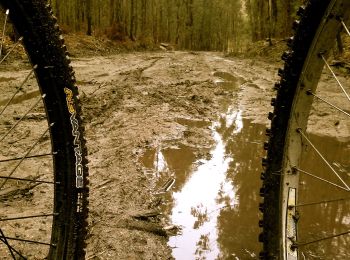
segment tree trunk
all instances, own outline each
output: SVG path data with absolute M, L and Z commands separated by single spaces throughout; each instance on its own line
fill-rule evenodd
M 59 4 L 59 0 L 56 0 L 55 7 L 55 14 L 58 19 L 60 18 L 60 11 Z
M 87 30 L 86 34 L 90 36 L 92 35 L 92 22 L 91 5 L 91 0 L 86 0 L 86 8 L 87 24 Z
M 339 54 L 343 54 L 344 52 L 344 47 L 341 35 L 342 34 L 338 33 L 336 38 L 337 40 L 337 46 Z
M 135 39 L 134 35 L 135 25 L 135 14 L 134 12 L 135 0 L 130 0 L 130 28 L 129 37 L 133 42 Z
M 109 11 L 109 25 L 112 26 L 115 21 L 115 0 L 110 0 L 109 9 L 110 13 Z
M 141 34 L 142 38 L 145 38 L 147 34 L 148 25 L 147 20 L 147 4 L 146 0 L 141 0 L 141 30 Z
M 268 0 L 268 38 L 269 46 L 272 46 L 272 38 L 271 40 L 272 36 L 272 0 Z

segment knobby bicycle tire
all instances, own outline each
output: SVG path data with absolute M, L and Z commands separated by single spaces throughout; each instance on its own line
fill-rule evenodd
M 305 86 L 303 81 L 307 76 L 304 75 L 306 66 L 311 66 L 310 61 L 314 67 L 311 85 L 315 84 L 320 78 L 323 66 L 321 57 L 316 57 L 310 58 L 310 53 L 314 50 L 322 29 L 322 24 L 327 23 L 331 19 L 337 20 L 341 17 L 333 17 L 329 11 L 331 7 L 338 4 L 338 2 L 344 2 L 336 7 L 342 15 L 349 17 L 349 5 L 346 1 L 326 0 L 321 1 L 317 0 L 310 0 L 307 4 L 299 9 L 298 14 L 300 17 L 300 21 L 296 21 L 293 26 L 296 32 L 294 36 L 288 42 L 289 50 L 284 53 L 282 58 L 285 62 L 284 69 L 279 70 L 280 81 L 275 86 L 277 93 L 277 97 L 272 99 L 271 104 L 274 108 L 274 111 L 269 113 L 268 117 L 271 121 L 271 128 L 266 131 L 269 141 L 265 143 L 264 148 L 267 152 L 267 157 L 261 161 L 265 171 L 260 175 L 264 185 L 260 190 L 260 194 L 263 199 L 259 206 L 263 216 L 258 225 L 263 229 L 259 236 L 259 240 L 263 245 L 263 249 L 260 254 L 260 259 L 294 259 L 298 257 L 296 254 L 290 258 L 286 256 L 289 249 L 294 255 L 292 245 L 287 249 L 286 240 L 291 239 L 290 244 L 293 244 L 292 238 L 286 238 L 286 220 L 287 210 L 285 207 L 287 198 L 285 191 L 294 185 L 285 180 L 287 175 L 292 175 L 293 165 L 290 165 L 289 151 L 286 147 L 293 145 L 290 137 L 296 130 L 295 117 L 301 116 L 304 122 L 307 121 L 312 102 L 312 96 L 308 100 L 304 110 L 296 111 L 297 103 L 302 91 L 306 92 Z M 335 39 L 335 35 L 340 31 L 341 26 L 336 25 L 328 37 Z M 332 44 L 330 41 L 325 44 L 329 48 Z M 317 48 L 322 49 L 322 46 Z
M 54 181 L 57 183 L 54 188 L 54 215 L 52 223 L 51 242 L 48 259 L 83 259 L 85 255 L 85 244 L 84 240 L 87 232 L 88 196 L 88 174 L 85 143 L 80 115 L 81 109 L 78 102 L 78 92 L 76 87 L 74 74 L 69 61 L 68 54 L 51 8 L 42 0 L 0 0 L 0 4 L 3 9 L 10 11 L 10 20 L 17 33 L 23 37 L 23 43 L 32 66 L 36 65 L 35 73 L 41 93 L 45 95 L 44 102 L 48 123 L 50 127 L 51 144 L 53 156 Z

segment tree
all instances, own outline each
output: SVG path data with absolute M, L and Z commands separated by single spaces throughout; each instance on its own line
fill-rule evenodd
M 55 13 L 63 27 L 75 31 L 85 31 L 88 35 L 105 33 L 112 40 L 124 40 L 128 38 L 137 43 L 150 42 L 156 43 L 163 42 L 175 43 L 179 49 L 212 50 L 228 51 L 241 49 L 248 42 L 268 39 L 272 44 L 272 38 L 286 37 L 292 34 L 291 25 L 294 18 L 296 8 L 302 0 L 68 0 L 64 1 L 56 0 L 50 0 Z
M 87 24 L 87 35 L 91 36 L 92 34 L 92 22 L 91 5 L 91 0 L 86 0 L 86 8 Z

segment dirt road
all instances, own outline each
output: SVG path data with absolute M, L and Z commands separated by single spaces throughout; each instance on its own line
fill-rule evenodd
M 191 146 L 209 148 L 214 144 L 209 130 L 197 128 L 189 130 L 177 122 L 176 118 L 185 118 L 211 121 L 215 120 L 223 105 L 233 97 L 233 93 L 239 93 L 239 105 L 243 111 L 243 116 L 248 117 L 260 122 L 266 123 L 266 114 L 270 108 L 269 99 L 273 95 L 272 86 L 275 79 L 276 66 L 250 60 L 240 60 L 224 58 L 220 53 L 160 52 L 154 53 L 123 54 L 116 56 L 78 59 L 73 62 L 84 107 L 90 163 L 91 194 L 90 201 L 90 233 L 88 241 L 88 259 L 171 259 L 171 251 L 167 245 L 167 234 L 171 231 L 165 231 L 164 227 L 169 226 L 158 212 L 159 199 L 151 194 L 157 190 L 155 175 L 145 174 L 139 158 L 146 150 L 157 145 L 165 140 L 178 140 Z M 154 212 L 154 214 L 139 221 L 138 215 L 145 215 Z
M 159 189 L 155 174 L 146 170 L 140 162 L 140 158 L 148 149 L 157 147 L 166 140 L 175 140 L 190 147 L 204 148 L 195 155 L 202 158 L 204 151 L 215 144 L 209 128 L 187 128 L 178 122 L 179 118 L 212 122 L 223 111 L 223 107 L 234 100 L 244 117 L 261 124 L 268 124 L 266 115 L 270 109 L 270 100 L 274 93 L 272 88 L 277 78 L 276 73 L 279 64 L 270 64 L 250 59 L 227 58 L 218 53 L 174 52 L 122 54 L 115 56 L 74 59 L 74 65 L 83 104 L 89 153 L 91 189 L 90 204 L 90 231 L 88 240 L 87 259 L 171 259 L 171 250 L 167 245 L 168 235 L 175 232 L 159 210 L 163 200 L 153 194 Z M 315 133 L 335 135 L 339 137 L 346 136 L 348 125 L 337 122 L 337 128 L 329 130 L 327 124 L 310 126 Z M 321 111 L 315 118 L 323 117 L 332 126 L 339 120 L 327 112 Z M 331 90 L 335 84 L 328 85 Z M 326 75 L 329 84 L 331 79 Z

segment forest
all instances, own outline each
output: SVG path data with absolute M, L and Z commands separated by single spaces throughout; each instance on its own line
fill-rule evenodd
M 66 33 L 79 32 L 97 36 L 107 36 L 110 40 L 121 41 L 136 41 L 145 47 L 160 43 L 166 43 L 174 45 L 177 49 L 200 50 L 212 50 L 229 52 L 244 51 L 247 44 L 261 40 L 271 41 L 272 38 L 284 38 L 291 35 L 292 25 L 297 8 L 303 0 L 69 0 L 65 1 L 49 0 L 61 26 Z

